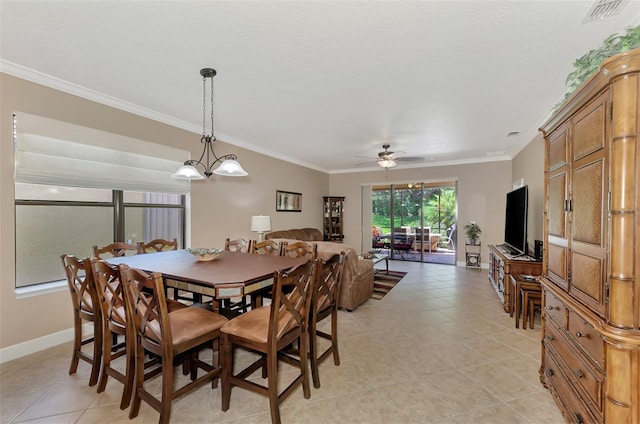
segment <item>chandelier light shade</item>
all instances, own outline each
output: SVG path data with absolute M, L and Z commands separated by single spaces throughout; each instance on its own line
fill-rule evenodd
M 381 158 L 377 160 L 378 165 L 383 168 L 386 169 L 392 168 L 397 166 L 397 164 L 395 160 L 391 158 Z
M 237 156 L 233 154 L 229 154 L 218 157 L 213 150 L 213 144 L 216 140 L 214 132 L 214 99 L 213 78 L 217 73 L 215 69 L 209 68 L 204 68 L 200 70 L 200 74 L 203 78 L 203 128 L 201 142 L 205 145 L 202 154 L 198 160 L 188 160 L 173 174 L 173 178 L 193 180 L 201 180 L 214 174 L 226 176 L 247 176 L 248 174 L 242 167 L 237 160 Z M 206 131 L 206 117 L 207 81 L 209 78 L 211 82 L 210 97 L 210 109 L 211 131 L 208 135 Z M 204 173 L 204 177 L 198 170 L 198 166 L 202 166 Z M 219 163 L 219 166 L 214 171 L 213 167 Z
M 263 236 L 264 232 L 271 231 L 271 221 L 270 216 L 264 216 L 261 215 L 257 216 L 252 216 L 251 225 L 251 231 L 258 232 L 259 236 L 259 241 L 263 241 Z

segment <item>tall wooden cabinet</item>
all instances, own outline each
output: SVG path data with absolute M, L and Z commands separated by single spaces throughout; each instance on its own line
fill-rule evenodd
M 343 221 L 344 205 L 344 201 L 345 197 L 340 197 L 324 196 L 323 199 L 323 224 L 324 240 L 329 241 L 342 242 L 344 237 Z
M 597 74 L 587 81 L 541 128 L 545 138 L 545 203 L 543 276 L 540 281 L 544 289 L 541 380 L 553 395 L 567 422 L 578 423 L 596 422 L 640 424 L 640 237 L 638 230 L 640 195 L 638 188 L 640 178 L 640 48 L 605 60 Z

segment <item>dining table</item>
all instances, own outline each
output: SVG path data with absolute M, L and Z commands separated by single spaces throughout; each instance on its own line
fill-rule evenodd
M 192 292 L 200 297 L 204 295 L 219 299 L 225 299 L 247 295 L 260 299 L 260 293 L 268 290 L 273 283 L 274 272 L 283 271 L 306 262 L 306 259 L 287 256 L 262 255 L 239 252 L 224 251 L 213 260 L 207 261 L 198 260 L 195 256 L 184 249 L 110 258 L 108 262 L 114 264 L 125 264 L 131 267 L 139 268 L 148 273 L 161 273 L 166 287 Z

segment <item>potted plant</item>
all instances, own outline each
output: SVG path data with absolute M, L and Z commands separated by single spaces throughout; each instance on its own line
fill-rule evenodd
M 481 234 L 481 230 L 480 228 L 475 221 L 469 221 L 464 227 L 465 233 L 470 242 L 470 244 L 474 245 L 477 244 L 478 239 L 480 234 Z

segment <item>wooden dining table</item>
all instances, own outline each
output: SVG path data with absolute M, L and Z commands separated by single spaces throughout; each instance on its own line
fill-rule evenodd
M 251 294 L 258 294 L 272 285 L 272 278 L 277 271 L 282 271 L 306 262 L 305 259 L 286 256 L 263 255 L 237 252 L 225 251 L 215 259 L 210 261 L 200 261 L 192 254 L 184 250 L 174 250 L 161 252 L 113 258 L 107 261 L 113 264 L 122 264 L 141 269 L 148 273 L 157 272 L 162 274 L 166 286 L 200 295 L 206 295 L 218 299 L 223 299 Z

